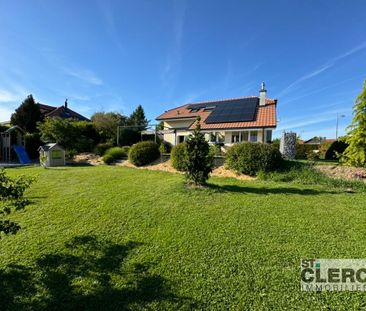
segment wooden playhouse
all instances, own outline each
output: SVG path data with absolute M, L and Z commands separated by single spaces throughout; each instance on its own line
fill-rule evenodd
M 65 151 L 61 146 L 56 143 L 49 143 L 47 144 L 39 147 L 38 152 L 39 150 L 40 156 L 40 164 L 45 167 L 65 166 Z

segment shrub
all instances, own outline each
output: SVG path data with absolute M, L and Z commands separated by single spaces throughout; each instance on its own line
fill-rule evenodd
M 325 159 L 330 160 L 334 160 L 338 159 L 340 155 L 342 155 L 348 146 L 348 145 L 346 142 L 342 141 L 334 141 L 329 147 L 325 154 Z
M 128 157 L 130 162 L 137 166 L 141 166 L 146 165 L 154 161 L 159 158 L 160 155 L 159 148 L 158 144 L 155 143 L 150 141 L 144 141 L 136 144 L 131 147 L 129 151 Z
M 295 158 L 298 159 L 307 159 L 307 154 L 311 151 L 316 150 L 318 149 L 318 145 L 313 145 L 301 144 L 297 143 L 296 146 L 296 154 Z
M 114 157 L 110 154 L 105 154 L 102 158 L 103 162 L 109 165 L 110 164 L 114 162 L 115 161 Z
M 200 117 L 197 118 L 196 126 L 193 135 L 189 135 L 188 139 L 186 141 L 186 162 L 185 169 L 186 177 L 187 181 L 192 183 L 195 185 L 204 185 L 209 177 L 209 175 L 212 171 L 213 167 L 213 155 L 203 133 L 201 132 L 200 121 Z
M 222 154 L 221 146 L 222 147 L 220 144 L 213 144 L 215 145 L 211 145 L 210 148 L 210 152 L 211 152 L 213 156 L 221 156 Z
M 20 228 L 19 224 L 13 222 L 7 219 L 3 219 L 14 210 L 19 210 L 24 208 L 30 202 L 24 197 L 24 193 L 30 186 L 34 180 L 33 178 L 27 178 L 22 176 L 15 178 L 11 178 L 6 174 L 5 170 L 0 170 L 0 236 L 1 239 L 1 232 L 8 234 L 15 234 Z
M 114 160 L 119 160 L 125 157 L 127 157 L 127 153 L 123 148 L 119 147 L 113 147 L 109 149 L 105 152 L 105 155 L 109 155 L 113 157 Z
M 39 155 L 39 153 L 38 149 L 42 144 L 40 137 L 41 136 L 37 133 L 26 133 L 24 137 L 25 143 L 25 148 L 27 152 L 27 153 L 31 159 L 38 159 Z
M 319 152 L 311 151 L 310 150 L 307 154 L 307 160 L 313 162 L 314 164 L 317 160 L 318 162 L 320 158 Z
M 101 143 L 97 144 L 94 151 L 95 153 L 96 154 L 101 156 L 104 155 L 107 150 L 113 147 L 113 144 L 111 143 L 105 142 L 107 143 Z
M 71 119 L 47 118 L 43 123 L 39 123 L 38 128 L 40 132 L 41 136 L 41 140 L 45 142 L 55 142 L 63 146 L 67 150 L 75 150 L 78 152 L 88 152 L 92 150 L 95 144 L 99 142 L 99 136 L 94 127 L 92 122 L 86 121 L 79 121 Z
M 161 154 L 162 153 L 171 153 L 172 147 L 172 146 L 169 142 L 165 141 L 162 141 L 159 148 Z
M 65 151 L 65 158 L 70 160 L 74 158 L 74 156 L 78 154 L 77 150 L 73 149 L 69 149 Z
M 228 167 L 236 172 L 254 176 L 260 171 L 271 171 L 281 167 L 282 161 L 282 157 L 280 153 L 276 147 L 271 145 L 246 142 L 242 143 L 236 144 L 229 149 L 227 153 L 225 162 Z
M 319 149 L 319 154 L 320 158 L 325 159 L 326 154 L 332 143 L 330 142 L 324 142 L 320 144 Z
M 130 148 L 130 146 L 125 146 L 121 147 L 121 148 L 126 155 L 127 158 Z
M 183 142 L 173 147 L 171 153 L 171 159 L 172 165 L 176 170 L 181 171 L 185 171 L 187 163 L 186 144 L 187 143 Z

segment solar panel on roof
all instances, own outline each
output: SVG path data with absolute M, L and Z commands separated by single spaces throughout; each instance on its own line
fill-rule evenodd
M 204 123 L 211 123 L 234 122 L 239 122 L 254 121 L 257 109 L 258 100 L 257 96 L 253 98 L 246 98 L 235 100 L 230 100 L 221 102 L 216 105 L 216 107 L 208 117 Z
M 187 109 L 196 109 L 205 108 L 207 106 L 213 106 L 208 103 L 201 103 L 199 104 L 191 104 L 187 106 Z

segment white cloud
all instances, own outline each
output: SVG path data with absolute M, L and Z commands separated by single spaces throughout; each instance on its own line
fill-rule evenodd
M 102 85 L 103 83 L 103 81 L 93 72 L 89 70 L 83 69 L 78 69 L 67 67 L 62 67 L 63 72 L 68 75 L 79 79 L 84 81 L 90 84 L 95 85 Z
M 15 109 L 17 105 L 7 104 L 0 104 L 0 122 L 9 121 L 12 113 L 14 113 Z
M 337 56 L 330 59 L 324 64 L 322 65 L 318 68 L 302 76 L 290 84 L 283 90 L 279 93 L 278 97 L 282 96 L 282 95 L 287 93 L 290 89 L 299 84 L 305 81 L 317 76 L 321 74 L 327 70 L 333 67 L 336 63 L 345 58 L 352 55 L 357 52 L 366 48 L 366 42 L 363 42 L 363 43 Z
M 12 93 L 12 92 L 0 89 L 0 102 L 11 102 L 16 101 L 21 99 L 21 96 L 18 94 Z

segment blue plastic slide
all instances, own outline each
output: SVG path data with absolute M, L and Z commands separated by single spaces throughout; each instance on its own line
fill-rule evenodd
M 23 146 L 19 145 L 13 145 L 13 148 L 17 155 L 20 163 L 23 164 L 30 164 L 31 162 L 28 155 Z

